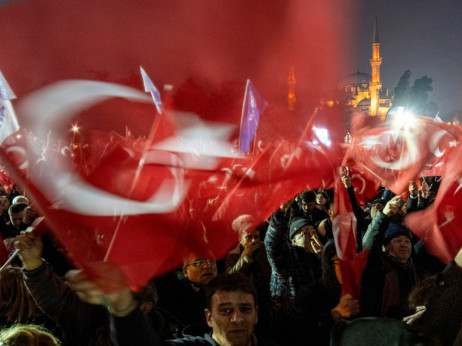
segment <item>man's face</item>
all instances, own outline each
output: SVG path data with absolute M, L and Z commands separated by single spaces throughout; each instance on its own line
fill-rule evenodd
M 0 197 L 0 210 L 5 211 L 7 211 L 10 205 L 10 203 L 7 197 Z
M 206 286 L 210 280 L 214 278 L 217 274 L 216 261 L 212 260 L 204 259 L 193 259 L 183 266 L 183 273 L 185 277 L 194 283 L 202 286 Z
M 211 311 L 205 308 L 205 314 L 208 326 L 212 328 L 213 332 L 212 337 L 222 346 L 247 346 L 252 336 L 254 328 L 258 320 L 256 308 L 253 295 L 240 290 L 232 291 L 225 291 L 219 290 L 211 297 Z
M 10 218 L 11 222 L 12 223 L 14 227 L 18 228 L 20 225 L 23 219 L 23 211 L 22 211 L 18 213 L 14 213 L 10 214 Z
M 379 203 L 376 203 L 371 206 L 370 215 L 371 213 L 371 218 L 374 218 L 377 212 L 378 211 L 382 211 L 384 208 L 383 204 Z
M 402 263 L 406 263 L 411 255 L 412 246 L 411 241 L 407 236 L 402 235 L 392 239 L 386 246 L 386 252 L 391 256 L 395 258 Z
M 244 247 L 247 242 L 259 242 L 260 240 L 260 232 L 259 230 L 255 230 L 249 234 L 245 233 L 247 234 L 242 235 L 241 239 L 241 243 Z
M 303 247 L 306 249 L 310 249 L 311 247 L 310 243 L 313 236 L 316 236 L 316 232 L 315 228 L 311 225 L 306 225 L 296 232 L 292 238 L 292 243 L 296 245 L 297 246 Z
M 314 208 L 316 204 L 316 202 L 312 201 L 311 202 L 307 202 L 302 200 L 302 210 L 306 213 L 311 213 Z
M 327 201 L 323 194 L 321 193 L 320 193 L 316 195 L 316 203 L 320 205 L 324 205 Z

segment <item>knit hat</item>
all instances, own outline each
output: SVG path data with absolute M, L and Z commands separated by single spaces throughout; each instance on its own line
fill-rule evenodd
M 233 220 L 232 225 L 233 230 L 237 232 L 240 236 L 244 233 L 248 233 L 253 230 L 257 227 L 256 221 L 255 221 L 254 217 L 248 214 L 243 214 Z
M 314 226 L 312 222 L 308 219 L 304 218 L 296 218 L 291 222 L 290 226 L 290 230 L 289 234 L 291 240 L 294 235 L 298 231 L 303 227 L 307 225 L 311 225 Z
M 384 235 L 384 245 L 387 245 L 392 239 L 402 235 L 407 236 L 411 241 L 412 239 L 412 234 L 410 230 L 408 228 L 401 224 L 397 224 L 392 222 L 391 221 Z

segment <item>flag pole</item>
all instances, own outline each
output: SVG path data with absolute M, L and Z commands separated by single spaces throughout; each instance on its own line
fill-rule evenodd
M 13 253 L 3 265 L 0 269 L 0 273 L 3 272 L 4 269 L 13 262 L 13 261 L 18 255 L 20 250 L 18 249 L 16 249 Z
M 243 125 L 245 112 L 247 100 L 247 96 L 250 80 L 251 79 L 247 79 L 246 84 L 244 98 L 241 115 L 240 129 L 239 144 L 239 152 L 241 149 L 241 142 Z
M 141 173 L 144 167 L 147 155 L 151 146 L 160 123 L 161 118 L 161 114 L 160 110 L 154 99 L 154 104 L 158 114 L 154 118 L 150 131 L 149 136 L 144 146 L 143 151 L 136 170 L 135 175 L 132 181 L 128 194 L 129 198 L 131 196 L 135 188 Z M 107 261 L 111 252 L 119 231 L 123 218 L 124 214 L 124 210 L 122 210 L 117 223 L 114 233 L 112 237 L 104 258 L 105 263 Z M 140 67 L 142 72 L 145 71 Z M 148 91 L 146 88 L 145 90 L 147 93 Z

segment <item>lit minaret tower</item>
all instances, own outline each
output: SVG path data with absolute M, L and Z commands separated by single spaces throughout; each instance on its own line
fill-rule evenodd
M 372 56 L 370 60 L 372 71 L 372 79 L 370 85 L 370 93 L 371 97 L 370 108 L 370 115 L 375 116 L 379 115 L 379 99 L 380 93 L 382 86 L 380 80 L 380 67 L 382 60 L 380 56 L 380 46 L 378 32 L 378 28 L 377 17 L 376 17 L 374 29 L 373 33 Z
M 288 109 L 292 111 L 295 109 L 295 104 L 296 100 L 295 93 L 295 84 L 296 82 L 294 74 L 294 66 L 290 66 L 289 68 L 288 87 Z

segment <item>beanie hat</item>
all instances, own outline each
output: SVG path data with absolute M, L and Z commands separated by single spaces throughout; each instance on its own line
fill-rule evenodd
M 407 236 L 411 241 L 412 239 L 412 234 L 410 230 L 406 227 L 404 225 L 391 222 L 390 223 L 384 235 L 384 245 L 387 245 L 392 239 L 397 237 L 400 236 Z
M 308 219 L 304 218 L 296 218 L 291 222 L 290 226 L 290 230 L 289 235 L 291 240 L 292 239 L 296 232 L 306 225 L 310 225 L 314 226 L 312 222 Z
M 248 214 L 243 214 L 233 220 L 232 225 L 233 230 L 237 232 L 237 233 L 241 235 L 245 232 L 246 233 L 248 233 L 256 228 L 257 225 L 255 220 L 254 217 Z

